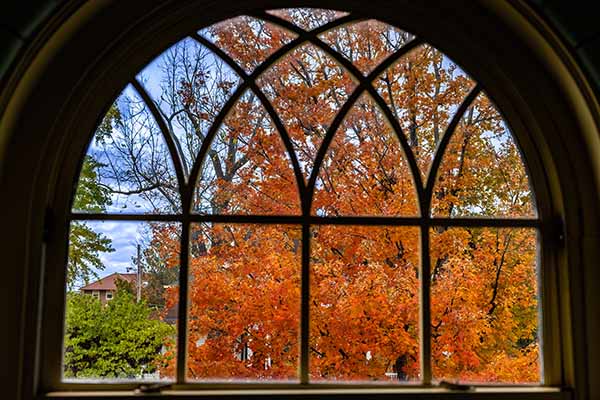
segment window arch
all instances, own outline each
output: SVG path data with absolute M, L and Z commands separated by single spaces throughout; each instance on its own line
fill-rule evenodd
M 158 221 L 150 227 L 162 246 L 170 240 L 181 243 L 181 247 L 164 255 L 179 271 L 180 294 L 174 292 L 179 305 L 178 342 L 187 344 L 164 368 L 179 382 L 192 378 L 222 379 L 226 376 L 205 376 L 208 344 L 231 338 L 229 348 L 217 350 L 234 364 L 263 356 L 251 379 L 269 376 L 286 353 L 287 361 L 282 377 L 303 382 L 383 379 L 385 372 L 426 384 L 444 379 L 482 381 L 490 372 L 476 369 L 486 351 L 494 382 L 539 382 L 536 263 L 539 222 L 525 167 L 507 124 L 480 87 L 444 54 L 408 33 L 377 21 L 363 21 L 351 14 L 296 9 L 237 18 L 210 27 L 173 46 L 162 58 L 171 60 L 173 77 L 177 68 L 192 68 L 199 54 L 209 54 L 207 71 L 194 71 L 183 80 L 166 82 L 181 85 L 170 93 L 157 93 L 156 66 L 151 63 L 106 113 L 84 163 L 99 182 L 99 192 L 112 195 L 112 208 L 78 207 L 87 193 L 82 174 L 70 219 L 72 231 L 88 221 Z M 260 315 L 274 306 L 267 302 L 261 311 L 240 308 L 265 295 L 247 296 L 238 288 L 234 307 L 225 296 L 218 305 L 205 305 L 219 296 L 206 296 L 195 284 L 233 286 L 242 278 L 253 283 L 236 287 L 251 290 L 264 261 L 274 254 L 296 268 L 279 272 L 294 283 L 284 290 L 299 293 L 286 314 L 269 313 L 271 319 L 300 318 L 277 354 L 271 342 L 276 326 L 266 333 L 259 317 L 232 335 L 222 328 L 206 328 L 206 310 L 221 316 L 237 307 L 229 318 L 239 320 L 246 311 Z M 323 333 L 317 323 L 334 326 L 337 312 L 352 314 L 351 303 L 367 321 L 375 303 L 367 298 L 374 293 L 384 297 L 385 321 L 393 310 L 407 308 L 395 327 L 366 329 L 364 320 L 354 335 L 343 322 L 336 328 L 356 341 L 347 349 L 338 348 L 335 358 L 353 366 L 348 373 L 340 361 L 329 361 L 324 350 L 331 332 Z M 494 353 L 500 345 L 486 343 L 488 332 L 506 333 L 507 326 L 524 335 L 512 339 L 511 349 Z M 501 286 L 500 277 L 509 263 L 520 294 Z M 370 350 L 392 332 L 404 348 Z M 452 277 L 466 274 L 487 276 L 491 281 L 477 281 L 482 293 L 467 287 L 475 282 Z M 493 327 L 499 309 L 518 320 Z M 533 373 L 517 380 L 504 377 L 533 364 Z M 442 302 L 434 297 L 460 287 L 461 293 Z M 381 42 L 374 58 L 364 47 L 377 39 Z M 477 344 L 455 349 L 465 333 Z M 386 292 L 389 281 L 406 292 L 402 295 Z M 371 345 L 363 343 L 368 331 L 377 338 Z M 355 292 L 335 290 L 346 285 L 359 287 Z M 370 290 L 360 289 L 363 279 L 371 279 Z M 294 336 L 299 343 L 298 354 L 293 355 Z M 237 43 L 246 37 L 254 35 L 252 43 Z M 365 365 L 377 365 L 378 372 L 369 372 Z M 473 291 L 480 299 L 464 300 Z M 478 317 L 467 311 L 476 304 Z M 425 270 L 432 279 L 419 279 Z M 176 61 L 187 56 L 191 64 Z M 264 334 L 261 342 L 253 332 Z

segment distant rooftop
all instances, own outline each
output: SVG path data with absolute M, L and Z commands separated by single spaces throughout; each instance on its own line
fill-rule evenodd
M 136 273 L 114 273 L 109 275 L 87 285 L 82 287 L 80 290 L 82 291 L 101 290 L 117 290 L 116 281 L 119 279 L 132 283 L 136 282 Z

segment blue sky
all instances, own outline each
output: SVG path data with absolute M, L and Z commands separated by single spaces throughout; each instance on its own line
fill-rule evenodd
M 111 239 L 114 252 L 99 254 L 100 258 L 105 267 L 104 271 L 96 271 L 101 278 L 115 272 L 126 273 L 128 268 L 133 266 L 132 258 L 136 256 L 137 244 L 141 244 L 142 248 L 148 243 L 149 233 L 149 228 L 147 222 L 115 221 L 86 221 L 85 224 L 95 231 Z

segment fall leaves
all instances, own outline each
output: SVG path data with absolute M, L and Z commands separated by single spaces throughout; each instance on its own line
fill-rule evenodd
M 510 225 L 513 218 L 535 220 L 536 215 L 528 175 L 511 132 L 491 100 L 483 92 L 460 108 L 476 83 L 443 53 L 427 44 L 419 44 L 371 76 L 371 71 L 414 41 L 413 35 L 378 21 L 354 21 L 335 26 L 335 18 L 350 18 L 327 10 L 297 9 L 275 11 L 260 18 L 244 16 L 225 21 L 198 32 L 223 51 L 223 58 L 187 38 L 160 56 L 158 71 L 144 82 L 169 128 L 168 134 L 178 151 L 174 167 L 187 171 L 197 168 L 198 180 L 180 189 L 190 197 L 189 209 L 181 207 L 190 231 L 188 244 L 155 229 L 157 254 L 164 254 L 168 268 L 179 268 L 170 249 L 186 246 L 189 256 L 187 375 L 191 380 L 299 380 L 301 346 L 308 346 L 308 378 L 314 382 L 351 381 L 405 382 L 422 380 L 421 348 L 431 345 L 433 378 L 480 382 L 524 383 L 540 381 L 538 336 L 537 231 Z M 503 221 L 501 228 L 475 223 L 447 225 L 444 221 L 458 217 L 483 217 Z M 132 135 L 122 120 L 112 126 L 118 140 Z M 431 303 L 422 305 L 423 278 L 431 283 Z M 300 29 L 322 29 L 307 42 L 302 41 Z M 301 314 L 309 315 L 308 337 L 302 337 Z M 167 290 L 168 304 L 176 304 L 180 291 Z M 175 174 L 163 174 L 164 186 L 172 189 Z M 420 338 L 423 323 L 431 324 L 431 337 Z M 430 309 L 431 321 L 421 320 L 420 307 Z M 310 292 L 307 310 L 301 309 L 302 295 Z M 283 57 L 273 57 L 285 45 L 291 48 Z M 179 207 L 160 204 L 178 216 Z M 427 258 L 432 270 L 423 272 L 423 258 Z M 267 62 L 260 76 L 251 73 Z M 352 223 L 339 221 L 344 217 L 355 217 Z M 165 371 L 173 372 L 174 359 Z M 182 200 L 172 195 L 173 205 Z M 309 281 L 300 278 L 308 271 Z

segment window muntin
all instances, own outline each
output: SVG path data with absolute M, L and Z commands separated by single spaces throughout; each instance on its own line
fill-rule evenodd
M 302 258 L 300 276 L 300 290 L 301 294 L 299 367 L 298 380 L 305 383 L 310 381 L 310 359 L 309 324 L 310 292 L 309 279 L 311 268 L 309 247 L 312 240 L 310 226 L 330 226 L 354 224 L 367 226 L 392 224 L 407 229 L 411 227 L 420 232 L 421 248 L 421 271 L 430 269 L 429 250 L 434 245 L 429 236 L 433 237 L 429 230 L 431 225 L 461 227 L 465 230 L 499 226 L 509 230 L 527 226 L 536 229 L 540 222 L 530 214 L 519 220 L 510 219 L 513 215 L 482 213 L 484 217 L 477 220 L 467 220 L 460 218 L 447 219 L 446 215 L 429 217 L 430 205 L 435 197 L 434 182 L 444 153 L 433 149 L 444 150 L 463 115 L 480 91 L 462 71 L 458 71 L 458 80 L 466 84 L 452 94 L 454 99 L 444 112 L 445 118 L 439 117 L 438 129 L 442 131 L 446 127 L 445 134 L 438 138 L 438 146 L 429 145 L 429 149 L 421 151 L 409 135 L 405 137 L 398 116 L 394 116 L 388 107 L 391 103 L 390 99 L 380 95 L 376 82 L 376 77 L 380 76 L 397 61 L 399 66 L 404 56 L 423 44 L 418 38 L 412 39 L 400 50 L 392 54 L 375 67 L 367 63 L 365 68 L 352 64 L 353 59 L 347 55 L 340 55 L 319 40 L 320 34 L 335 27 L 335 22 L 318 27 L 309 35 L 270 14 L 263 14 L 261 18 L 291 31 L 296 35 L 294 40 L 286 42 L 277 36 L 277 49 L 265 49 L 263 40 L 257 40 L 258 50 L 262 50 L 262 54 L 271 54 L 264 57 L 265 63 L 261 64 L 245 61 L 238 56 L 247 50 L 238 44 L 237 53 L 225 51 L 221 52 L 210 44 L 218 44 L 214 37 L 217 28 L 213 27 L 200 32 L 211 32 L 208 42 L 201 37 L 192 37 L 215 54 L 214 59 L 220 58 L 244 80 L 236 89 L 231 91 L 231 96 L 218 113 L 200 145 L 199 157 L 193 161 L 187 182 L 179 151 L 172 141 L 176 129 L 169 130 L 164 121 L 156 123 L 161 129 L 167 148 L 175 166 L 175 174 L 170 175 L 171 182 L 177 182 L 178 194 L 183 193 L 180 197 L 183 204 L 181 215 L 176 207 L 172 214 L 164 215 L 164 219 L 172 221 L 181 221 L 184 227 L 180 239 L 183 243 L 181 259 L 181 273 L 182 293 L 191 292 L 194 284 L 187 263 L 193 256 L 191 250 L 186 248 L 188 242 L 193 246 L 193 232 L 189 229 L 193 223 L 205 223 L 211 226 L 219 222 L 225 222 L 238 224 L 251 222 L 264 224 L 287 223 L 297 224 L 301 229 L 301 248 Z M 190 194 L 198 187 L 193 185 L 203 172 L 203 165 L 211 159 L 210 147 L 218 139 L 218 130 L 234 104 L 248 88 L 252 89 L 268 113 L 284 144 L 299 192 L 302 214 L 297 216 L 276 212 L 268 218 L 255 211 L 238 213 L 234 211 L 229 215 L 218 212 L 195 215 L 188 212 L 198 205 Z M 335 133 L 343 124 L 346 117 L 365 91 L 378 106 L 397 137 L 406 158 L 406 168 L 412 175 L 406 178 L 414 180 L 414 195 L 418 204 L 418 211 L 411 216 L 376 218 L 369 217 L 349 218 L 335 214 L 331 216 L 320 215 L 318 210 L 311 217 L 310 212 L 312 204 L 322 186 L 319 183 L 319 174 L 327 168 L 327 151 L 331 148 L 335 148 Z M 278 109 L 275 105 L 281 97 L 269 96 L 266 89 L 262 92 L 264 77 L 268 76 L 270 66 L 291 50 L 296 51 L 303 47 L 309 49 L 304 53 L 324 55 L 318 59 L 334 60 L 333 63 L 327 61 L 318 73 L 328 77 L 327 71 L 336 70 L 350 78 L 332 79 L 334 85 L 341 83 L 341 90 L 334 90 L 331 95 L 343 94 L 346 98 L 342 104 L 333 106 L 326 103 L 325 107 L 315 107 L 314 111 L 324 110 L 326 114 L 330 114 L 325 125 L 327 129 L 315 139 L 300 141 L 289 125 L 290 117 L 285 118 L 286 109 L 297 103 L 288 99 L 283 108 Z M 420 306 L 423 312 L 420 318 L 421 334 L 426 339 L 421 341 L 419 354 L 422 361 L 417 381 L 430 384 L 432 375 L 432 360 L 427 356 L 433 352 L 432 345 L 427 338 L 431 337 L 432 328 L 427 322 L 432 318 L 432 312 L 426 304 L 433 304 L 430 300 L 430 284 L 434 290 L 433 283 L 426 279 L 420 281 Z M 134 81 L 133 85 L 151 113 L 157 121 L 161 121 L 161 112 L 156 105 L 158 99 L 153 101 L 139 81 Z M 173 371 L 179 383 L 186 380 L 185 362 L 186 352 L 180 349 Z M 249 345 L 238 351 L 231 352 L 240 361 L 247 361 L 252 349 Z M 178 334 L 179 343 L 183 343 L 188 331 L 181 329 L 190 323 L 183 318 L 177 320 L 180 330 Z M 183 303 L 179 310 L 186 311 L 194 303 L 184 296 L 179 299 Z M 237 28 L 243 31 L 244 27 L 238 27 L 240 19 L 236 19 L 234 23 L 223 24 L 229 29 L 228 35 Z M 537 363 L 537 379 L 519 379 L 518 382 L 540 382 L 539 365 Z M 405 367 L 408 363 L 402 362 L 403 368 L 396 376 L 410 376 Z M 88 213 L 87 219 L 101 219 L 105 214 Z M 369 349 L 365 351 L 365 360 L 370 361 L 374 355 Z M 134 215 L 124 214 L 113 218 L 126 220 Z M 273 363 L 273 358 L 264 359 L 265 369 Z M 84 215 L 74 212 L 73 219 L 84 219 Z M 339 21 L 339 24 L 353 20 L 351 15 Z M 430 164 L 434 174 L 424 174 Z M 229 189 L 229 195 L 239 195 L 238 191 Z M 413 110 L 410 120 L 415 120 L 417 112 Z M 453 64 L 443 55 L 447 67 Z M 262 23 L 249 28 L 255 32 Z M 501 378 L 493 382 L 511 382 Z M 331 107 L 337 107 L 336 112 L 330 113 Z M 303 146 L 308 145 L 308 151 L 301 151 Z M 309 66 L 313 67 L 317 61 L 310 61 Z M 469 380 L 468 376 L 462 376 L 458 379 Z M 528 199 L 533 208 L 531 193 Z M 373 215 L 358 212 L 354 215 Z M 425 162 L 420 162 L 423 152 Z M 433 368 L 433 378 L 438 379 Z M 305 39 L 310 40 L 308 44 L 304 43 Z M 362 72 L 369 73 L 365 78 Z M 508 132 L 509 141 L 513 140 Z M 537 307 L 535 324 L 537 325 Z M 240 342 L 240 338 L 236 337 L 236 342 Z M 193 345 L 188 341 L 188 348 Z M 225 55 L 230 54 L 233 60 Z M 444 60 L 440 63 L 444 68 Z M 185 285 L 189 281 L 192 286 Z M 358 381 L 366 381 L 363 377 Z M 147 219 L 153 219 L 150 214 Z M 454 115 L 452 119 L 447 116 Z M 517 151 L 518 161 L 520 156 Z

